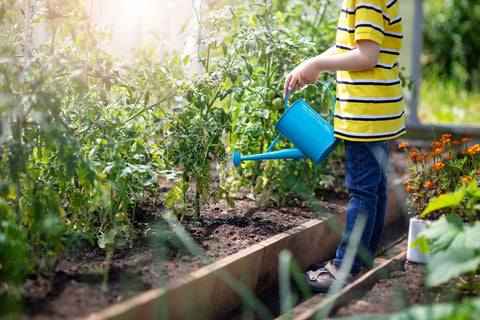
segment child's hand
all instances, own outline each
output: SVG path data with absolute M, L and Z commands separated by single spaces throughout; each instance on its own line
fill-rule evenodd
M 299 90 L 308 84 L 314 84 L 316 83 L 321 72 L 318 67 L 313 58 L 305 61 L 296 67 L 286 78 L 284 86 L 284 92 L 283 99 L 285 100 L 288 91 L 295 91 Z

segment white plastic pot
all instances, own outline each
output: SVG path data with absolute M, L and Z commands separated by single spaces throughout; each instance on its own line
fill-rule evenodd
M 411 262 L 420 263 L 424 264 L 428 262 L 430 258 L 430 253 L 421 254 L 419 248 L 416 246 L 411 249 L 411 245 L 418 237 L 419 232 L 424 229 L 426 225 L 430 224 L 432 221 L 425 220 L 421 220 L 416 218 L 411 218 L 410 220 L 408 236 L 407 260 Z

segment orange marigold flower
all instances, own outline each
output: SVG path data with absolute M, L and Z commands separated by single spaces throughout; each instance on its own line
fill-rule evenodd
M 413 161 L 417 159 L 419 155 L 415 152 L 412 152 L 410 155 L 410 160 Z
M 445 144 L 450 142 L 451 141 L 450 136 L 451 138 L 451 134 L 443 134 L 441 139 L 441 143 L 442 142 Z
M 462 143 L 463 142 L 455 140 L 451 143 L 454 145 L 458 145 Z
M 442 141 L 448 139 L 453 135 L 449 134 L 443 134 L 441 139 Z
M 432 169 L 433 170 L 438 170 L 444 167 L 445 165 L 444 163 L 438 162 L 440 163 L 435 163 Z
M 466 143 L 471 141 L 473 139 L 471 138 L 462 138 L 461 141 L 462 142 Z
M 445 149 L 443 148 L 439 148 L 435 149 L 432 153 L 440 154 L 441 153 L 445 151 Z
M 405 190 L 409 191 L 414 187 L 411 185 L 407 185 L 405 188 Z
M 470 177 L 464 177 L 463 176 L 462 181 L 469 183 L 472 183 L 472 178 Z
M 434 148 L 438 148 L 443 146 L 443 143 L 441 142 L 434 142 L 430 145 Z
M 478 170 L 477 173 L 478 176 L 480 176 L 480 170 Z
M 409 144 L 409 142 L 403 142 L 397 146 L 399 147 L 397 148 L 406 148 Z
M 477 144 L 473 146 L 468 148 L 466 152 L 471 155 L 473 155 L 479 152 L 480 152 L 480 145 L 478 144 Z
M 431 189 L 434 185 L 434 183 L 430 181 L 429 181 L 425 184 L 425 188 L 426 187 Z

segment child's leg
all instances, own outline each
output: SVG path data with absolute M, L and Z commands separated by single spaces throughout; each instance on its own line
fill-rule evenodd
M 385 162 L 388 166 L 388 145 L 387 141 L 372 142 L 359 142 L 345 141 L 346 161 L 345 166 L 346 184 L 351 198 L 348 205 L 346 223 L 342 237 L 342 241 L 337 251 L 336 258 L 332 263 L 339 268 L 346 251 L 348 240 L 353 229 L 358 216 L 361 214 L 367 214 L 367 221 L 360 242 L 357 255 L 351 270 L 352 275 L 360 272 L 362 264 L 370 264 L 372 260 L 382 233 L 385 216 L 386 200 L 386 167 Z
M 380 184 L 379 184 L 377 192 L 378 197 L 376 218 L 369 246 L 368 251 L 372 257 L 371 262 L 367 262 L 368 267 L 369 266 L 373 265 L 373 260 L 377 252 L 378 247 L 383 233 L 387 203 L 387 173 L 389 158 L 388 144 L 385 140 L 384 145 L 379 145 L 380 148 L 376 149 L 375 153 L 378 160 L 381 166 L 382 171 Z

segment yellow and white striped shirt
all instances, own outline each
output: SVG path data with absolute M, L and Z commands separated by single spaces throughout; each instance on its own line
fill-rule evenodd
M 336 44 L 337 54 L 343 53 L 358 48 L 358 40 L 371 40 L 377 42 L 380 46 L 380 54 L 378 64 L 373 68 L 368 70 L 353 72 L 337 71 L 337 102 L 335 111 L 334 132 L 336 137 L 353 141 L 375 141 L 395 138 L 405 132 L 404 106 L 402 88 L 398 73 L 397 62 L 403 40 L 402 26 L 398 0 L 344 0 L 337 28 Z

